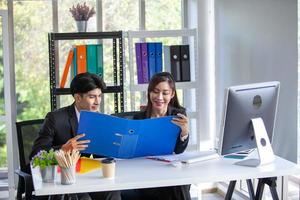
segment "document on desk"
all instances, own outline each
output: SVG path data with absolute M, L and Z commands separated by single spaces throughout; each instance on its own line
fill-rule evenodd
M 158 156 L 148 156 L 147 158 L 160 161 L 169 162 L 177 162 L 177 161 L 181 162 L 185 164 L 189 164 L 193 163 L 198 162 L 209 160 L 219 158 L 219 155 L 214 151 L 189 151 L 179 154 L 166 155 Z
M 174 116 L 170 116 L 152 119 L 134 120 L 126 119 L 104 114 L 86 111 L 81 111 L 78 129 L 77 133 L 85 133 L 86 135 L 83 140 L 87 139 L 91 141 L 88 145 L 88 148 L 82 153 L 88 153 L 117 158 L 129 158 L 160 155 L 171 154 L 173 153 L 180 130 L 179 126 L 175 125 L 171 121 Z

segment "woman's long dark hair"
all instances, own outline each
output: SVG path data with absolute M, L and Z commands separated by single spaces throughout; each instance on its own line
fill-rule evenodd
M 153 92 L 155 88 L 159 83 L 164 82 L 168 82 L 169 85 L 172 90 L 173 93 L 174 91 L 174 96 L 170 101 L 168 107 L 171 106 L 180 109 L 184 109 L 180 104 L 178 100 L 175 83 L 173 76 L 170 73 L 166 72 L 161 72 L 152 76 L 148 86 L 147 97 L 148 100 L 147 105 L 145 109 L 146 113 L 146 117 L 151 117 L 152 111 L 152 103 L 150 99 L 150 92 Z

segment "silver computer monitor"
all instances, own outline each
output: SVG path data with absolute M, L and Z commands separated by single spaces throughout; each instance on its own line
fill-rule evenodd
M 221 126 L 221 130 L 220 155 L 226 155 L 256 148 L 257 144 L 255 139 L 255 135 L 253 130 L 252 119 L 261 118 L 270 141 L 272 142 L 275 123 L 280 82 L 268 82 L 245 85 L 235 86 L 229 87 L 226 92 L 224 111 L 224 114 Z

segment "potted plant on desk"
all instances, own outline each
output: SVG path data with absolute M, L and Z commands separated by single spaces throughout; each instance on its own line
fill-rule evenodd
M 53 149 L 52 149 L 49 151 L 42 150 L 32 158 L 32 166 L 35 167 L 39 167 L 42 179 L 42 181 L 47 183 L 54 182 L 55 170 L 55 165 L 57 165 L 57 161 L 55 157 L 55 154 Z
M 83 4 L 79 4 L 79 3 L 75 6 L 73 5 L 69 10 L 71 13 L 73 18 L 75 19 L 78 31 L 79 32 L 86 32 L 87 27 L 87 23 L 88 19 L 94 15 L 95 13 L 95 11 L 93 7 L 90 9 L 90 7 L 86 5 L 85 1 Z

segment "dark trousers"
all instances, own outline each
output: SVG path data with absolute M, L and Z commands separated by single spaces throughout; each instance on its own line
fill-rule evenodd
M 103 200 L 101 199 L 106 200 L 121 200 L 121 192 L 119 191 L 111 191 L 107 192 L 101 192 L 89 193 L 89 197 L 90 196 L 92 200 Z
M 150 188 L 142 189 L 130 190 L 122 191 L 122 200 L 191 200 L 190 193 L 189 194 L 190 186 L 191 185 L 182 185 L 180 186 L 174 186 L 155 188 Z
M 121 195 L 120 191 L 110 191 L 106 192 L 101 192 L 87 193 L 83 193 L 67 195 L 63 198 L 63 196 L 61 195 L 50 196 L 52 197 L 50 198 L 47 196 L 42 196 L 34 198 L 34 199 L 41 200 L 50 200 L 48 199 L 55 200 L 65 200 L 63 199 L 72 200 L 81 200 L 81 199 L 85 200 L 91 198 L 89 199 L 96 200 L 121 200 Z

